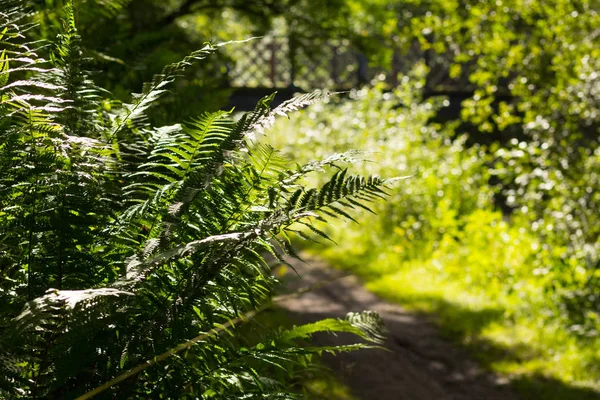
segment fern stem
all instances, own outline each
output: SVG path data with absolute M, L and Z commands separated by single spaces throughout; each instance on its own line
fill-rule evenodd
M 28 240 L 28 255 L 27 260 L 28 268 L 27 272 L 28 284 L 28 299 L 29 301 L 33 300 L 32 281 L 32 276 L 33 276 L 32 272 L 33 250 L 33 227 L 30 227 L 29 231 Z M 36 224 L 35 223 L 35 195 L 34 197 L 34 201 L 32 213 L 32 225 Z
M 216 328 L 211 329 L 210 331 L 197 336 L 165 352 L 160 355 L 137 366 L 116 377 L 93 390 L 88 392 L 83 395 L 76 398 L 76 400 L 84 400 L 89 399 L 120 383 L 125 380 L 138 374 L 146 369 L 179 353 L 191 347 L 197 343 L 208 338 L 218 335 L 222 332 L 240 323 L 245 322 L 253 318 L 260 310 L 252 310 L 239 317 L 235 318 Z
M 270 161 L 273 156 L 273 153 L 271 153 L 268 158 L 263 164 L 262 168 L 259 173 L 252 185 L 244 194 L 243 198 L 245 200 L 260 182 L 265 171 Z M 228 225 L 231 220 L 239 211 L 241 207 L 237 209 L 239 210 L 234 210 L 228 217 L 224 224 L 221 234 L 225 232 L 229 229 Z M 247 203 L 241 212 L 243 215 L 251 205 L 251 203 Z
M 63 229 L 58 229 L 59 239 L 59 245 L 57 259 L 57 286 L 59 290 L 62 290 L 63 270 L 63 258 L 64 238 L 64 234 Z M 64 214 L 66 195 L 64 188 L 63 189 L 63 193 L 61 201 L 61 206 L 59 216 L 60 214 L 59 221 L 61 225 L 64 218 Z
M 31 222 L 29 226 L 28 243 L 28 254 L 27 259 L 28 269 L 27 274 L 28 296 L 29 301 L 33 300 L 33 292 L 32 281 L 33 275 L 32 271 L 33 253 L 33 237 L 36 221 L 36 206 L 37 194 L 39 183 L 39 174 L 37 170 L 37 165 L 33 167 L 36 169 L 35 180 L 33 191 L 33 201 L 31 213 L 32 217 Z M 32 128 L 32 121 L 31 108 L 29 108 L 29 132 L 31 137 L 34 154 L 37 154 L 37 148 Z

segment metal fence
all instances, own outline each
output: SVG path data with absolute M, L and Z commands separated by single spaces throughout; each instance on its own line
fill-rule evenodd
M 292 38 L 267 36 L 236 46 L 227 46 L 226 51 L 232 61 L 228 65 L 228 73 L 230 85 L 235 88 L 294 88 L 305 91 L 317 88 L 327 88 L 339 90 L 349 90 L 371 81 L 377 74 L 384 73 L 392 86 L 397 84 L 396 78 L 399 72 L 406 72 L 419 60 L 424 60 L 430 69 L 426 82 L 426 91 L 432 92 L 441 91 L 448 92 L 469 90 L 469 83 L 466 75 L 456 78 L 449 78 L 450 57 L 421 50 L 417 44 L 407 51 L 394 51 L 391 64 L 388 68 L 370 68 L 364 56 L 353 48 L 347 40 L 329 40 L 313 43 L 309 46 L 299 46 Z
M 266 37 L 243 44 L 245 46 L 230 46 L 226 50 L 231 59 L 237 61 L 229 64 L 229 78 L 231 87 L 252 88 L 264 87 L 275 88 L 284 88 L 293 87 L 308 90 L 314 88 L 323 88 L 350 89 L 358 86 L 368 79 L 365 69 L 360 63 L 366 63 L 358 52 L 354 51 L 347 42 L 339 41 L 328 41 L 322 45 L 312 46 L 308 48 L 296 46 L 293 40 L 285 37 Z

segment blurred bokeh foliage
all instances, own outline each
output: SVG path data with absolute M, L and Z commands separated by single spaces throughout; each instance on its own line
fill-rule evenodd
M 295 46 L 311 54 L 318 54 L 323 40 L 330 38 L 350 40 L 360 51 L 374 56 L 381 51 L 383 42 L 374 47 L 372 38 L 381 28 L 379 24 L 387 20 L 378 14 L 371 14 L 384 3 L 352 2 L 344 0 L 333 0 L 322 2 L 303 0 L 81 0 L 75 2 L 76 16 L 81 29 L 82 42 L 91 65 L 97 72 L 96 81 L 119 98 L 126 99 L 128 94 L 152 77 L 152 72 L 180 59 L 194 49 L 202 47 L 205 42 L 224 42 L 268 35 L 293 38 Z M 198 110 L 216 109 L 227 104 L 231 91 L 228 73 L 233 63 L 247 64 L 262 59 L 259 55 L 243 52 L 245 58 L 231 59 L 226 51 L 209 61 L 203 70 L 190 72 L 177 86 L 177 99 L 165 102 L 162 113 L 154 116 L 158 123 L 167 123 L 196 114 Z M 55 37 L 61 26 L 60 13 L 65 0 L 45 0 L 38 2 L 41 37 L 48 39 Z
M 370 288 L 383 296 L 420 310 L 436 313 L 448 330 L 466 345 L 488 341 L 517 353 L 517 360 L 507 360 L 507 356 L 489 363 L 491 368 L 516 376 L 536 374 L 570 384 L 597 387 L 600 370 L 596 365 L 595 350 L 600 342 L 598 253 L 599 157 L 598 147 L 579 147 L 564 139 L 565 153 L 576 152 L 567 165 L 560 165 L 561 159 L 542 138 L 513 139 L 504 145 L 497 143 L 488 146 L 469 144 L 460 124 L 431 122 L 449 102 L 442 98 L 423 99 L 422 94 L 428 72 L 423 64 L 417 64 L 411 74 L 399 77 L 399 88 L 389 89 L 383 83 L 351 93 L 349 98 L 336 98 L 308 110 L 299 118 L 280 122 L 269 139 L 300 163 L 312 156 L 355 149 L 369 149 L 362 166 L 365 173 L 408 175 L 391 193 L 390 201 L 373 209 L 377 214 L 360 216 L 358 225 L 350 221 L 342 222 L 326 231 L 338 245 L 316 248 L 335 264 L 349 268 L 363 276 Z M 488 308 L 498 310 L 499 319 L 480 323 L 482 313 Z M 489 356 L 489 344 L 475 349 L 484 359 Z M 536 385 L 532 399 L 543 393 Z

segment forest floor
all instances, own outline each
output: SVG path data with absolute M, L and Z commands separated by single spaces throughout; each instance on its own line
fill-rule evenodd
M 344 317 L 349 312 L 372 310 L 378 312 L 385 322 L 387 330 L 386 350 L 367 349 L 323 359 L 357 399 L 366 400 L 513 400 L 518 398 L 510 387 L 507 379 L 486 372 L 470 359 L 466 352 L 441 337 L 434 325 L 423 316 L 406 311 L 401 306 L 384 301 L 368 291 L 355 276 L 344 276 L 343 272 L 332 269 L 322 261 L 312 258 L 306 258 L 307 264 L 297 260 L 289 260 L 298 274 L 288 269 L 286 277 L 290 291 L 313 285 L 319 286 L 313 290 L 285 300 L 281 305 L 295 323 L 307 323 L 330 317 Z M 313 344 L 320 345 L 350 343 L 352 338 L 344 335 L 323 335 L 315 337 Z M 318 285 L 329 280 L 328 284 Z

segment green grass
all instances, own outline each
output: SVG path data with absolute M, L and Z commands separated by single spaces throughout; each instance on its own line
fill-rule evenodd
M 523 399 L 566 400 L 600 399 L 600 340 L 596 338 L 579 338 L 564 328 L 560 322 L 546 317 L 548 313 L 543 294 L 538 292 L 538 287 L 533 282 L 529 286 L 523 285 L 520 291 L 507 294 L 498 291 L 482 290 L 455 275 L 443 275 L 438 264 L 427 260 L 405 262 L 397 261 L 397 256 L 393 250 L 380 254 L 377 260 L 359 260 L 333 247 L 329 249 L 319 249 L 319 254 L 329 260 L 332 265 L 339 268 L 350 269 L 361 275 L 368 289 L 389 301 L 401 304 L 410 310 L 428 315 L 439 327 L 442 335 L 466 348 L 487 369 L 507 376 Z M 521 301 L 524 296 L 528 297 L 527 302 Z M 393 268 L 388 264 L 396 262 Z
M 304 399 L 311 400 L 356 400 L 356 398 L 351 395 L 349 389 L 334 376 L 330 373 L 322 374 L 324 373 L 317 373 L 307 376 L 305 381 L 303 383 L 304 395 Z

